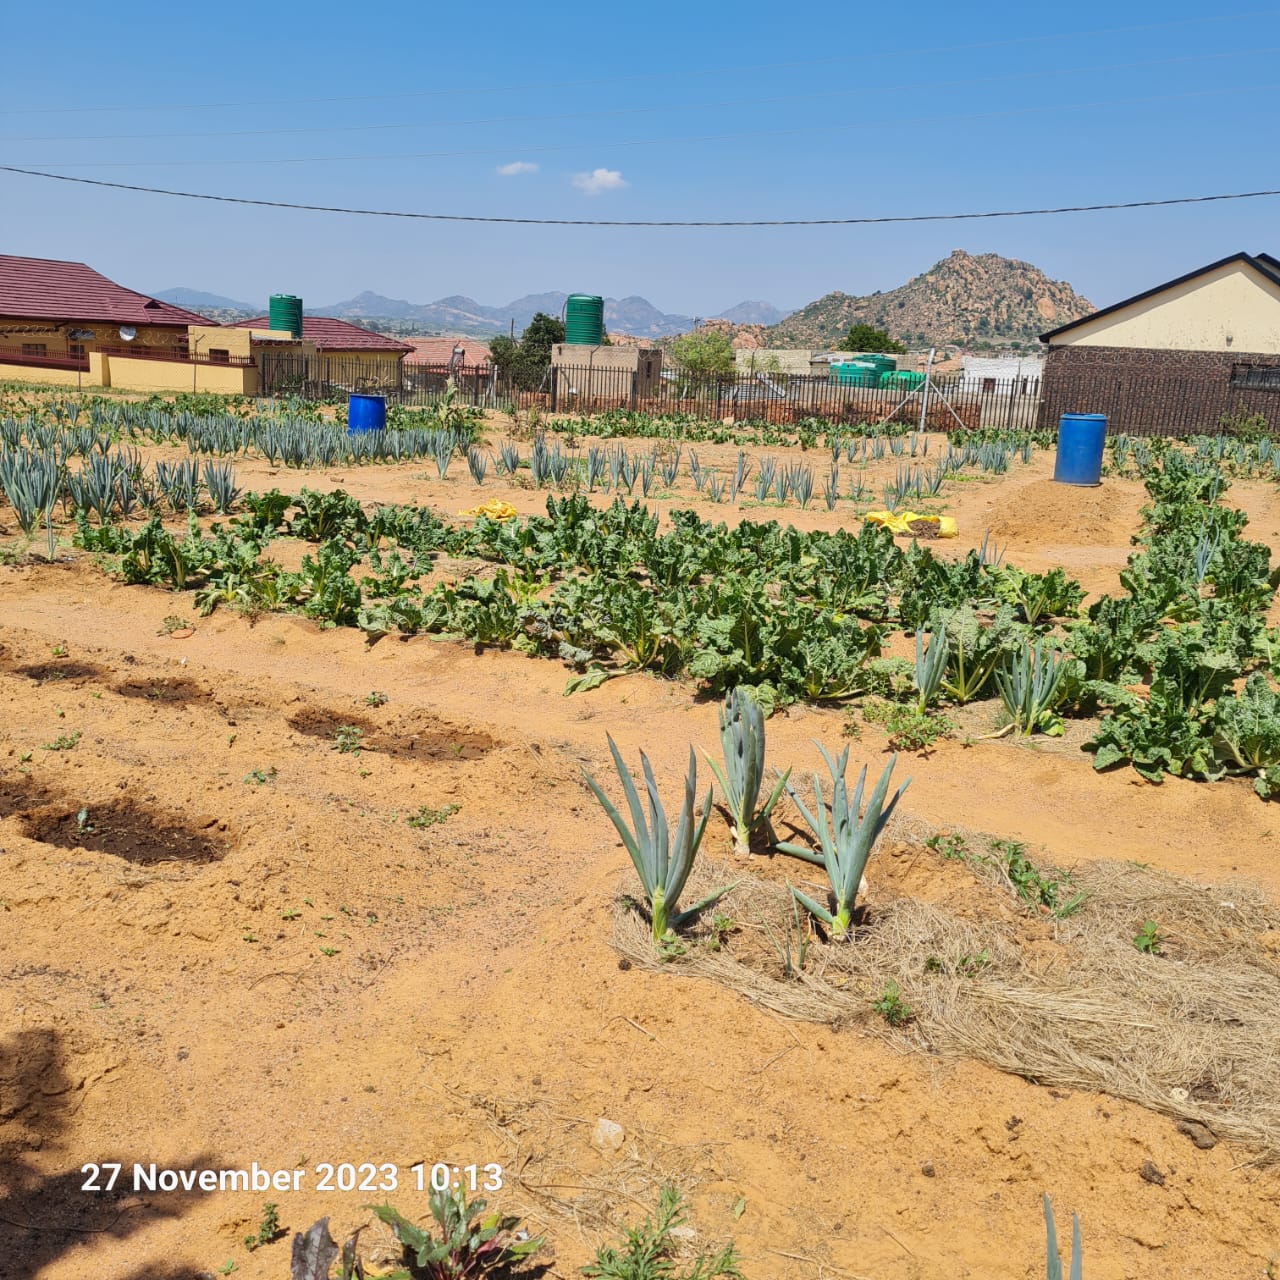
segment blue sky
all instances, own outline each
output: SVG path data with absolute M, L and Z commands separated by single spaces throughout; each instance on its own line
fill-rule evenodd
M 231 9 L 138 1 L 124 7 L 68 1 L 51 10 L 21 5 L 6 15 L 6 87 L 0 119 L 0 163 L 115 181 L 301 203 L 518 217 L 730 219 L 880 216 L 1132 200 L 1280 187 L 1275 158 L 1280 7 L 1185 2 L 961 5 L 924 0 L 911 7 L 834 5 L 608 6 L 282 3 Z M 313 306 L 366 289 L 418 302 L 460 292 L 494 305 L 542 289 L 645 296 L 664 310 L 708 315 L 748 297 L 795 307 L 835 288 L 856 294 L 893 288 L 956 248 L 1026 259 L 1103 305 L 1237 250 L 1280 252 L 1277 199 L 1098 214 L 879 227 L 686 230 L 521 227 L 415 222 L 215 205 L 0 174 L 0 250 L 83 261 L 144 292 L 183 284 L 257 302 L 273 292 L 298 292 Z

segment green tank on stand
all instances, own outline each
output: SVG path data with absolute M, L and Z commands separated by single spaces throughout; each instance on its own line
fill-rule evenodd
M 593 295 L 572 294 L 566 299 L 565 314 L 566 344 L 577 345 L 598 346 L 602 344 L 604 335 L 604 301 L 602 297 Z
M 838 385 L 871 388 L 880 387 L 882 376 L 896 370 L 896 361 L 891 357 L 875 354 L 866 354 L 844 361 L 832 362 L 830 366 L 830 380 Z
M 272 295 L 269 300 L 269 328 L 274 331 L 287 331 L 296 339 L 302 338 L 303 303 L 301 298 L 291 295 Z

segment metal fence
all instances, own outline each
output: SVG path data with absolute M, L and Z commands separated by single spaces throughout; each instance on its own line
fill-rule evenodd
M 319 356 L 261 352 L 261 394 L 321 400 L 340 399 L 351 393 L 380 394 L 396 405 L 425 406 L 437 403 L 451 384 L 462 403 L 505 409 L 538 407 L 547 412 L 584 415 L 612 409 L 627 409 L 655 414 L 685 414 L 703 419 L 789 423 L 808 418 L 850 423 L 898 422 L 925 425 L 930 429 L 997 427 L 1026 430 L 1035 426 L 1040 403 L 1039 379 L 977 379 L 960 374 L 936 377 L 925 391 L 843 385 L 821 376 L 756 373 L 722 377 L 693 377 L 669 371 L 652 380 L 628 369 L 558 366 L 547 370 L 539 386 L 522 386 L 490 365 L 470 366 L 403 364 L 395 369 L 373 366 L 357 357 Z

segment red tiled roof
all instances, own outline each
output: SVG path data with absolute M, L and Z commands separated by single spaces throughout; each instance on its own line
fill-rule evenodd
M 306 316 L 303 320 L 302 340 L 313 342 L 319 351 L 383 351 L 408 352 L 413 349 L 407 344 L 335 318 Z M 234 327 L 269 329 L 269 317 L 263 316 L 252 319 L 235 322 Z
M 487 343 L 470 337 L 430 337 L 405 339 L 412 350 L 404 362 L 409 365 L 427 365 L 438 366 L 450 364 L 453 360 L 455 348 L 462 347 L 464 354 L 456 363 L 468 368 L 491 362 L 490 349 Z
M 120 286 L 83 263 L 0 255 L 0 316 L 135 325 L 181 326 L 214 323 L 204 317 Z

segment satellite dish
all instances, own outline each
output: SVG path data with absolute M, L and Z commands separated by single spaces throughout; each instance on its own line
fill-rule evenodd
M 136 328 L 132 326 L 122 326 L 118 331 L 121 339 L 127 342 L 134 340 L 136 336 Z

